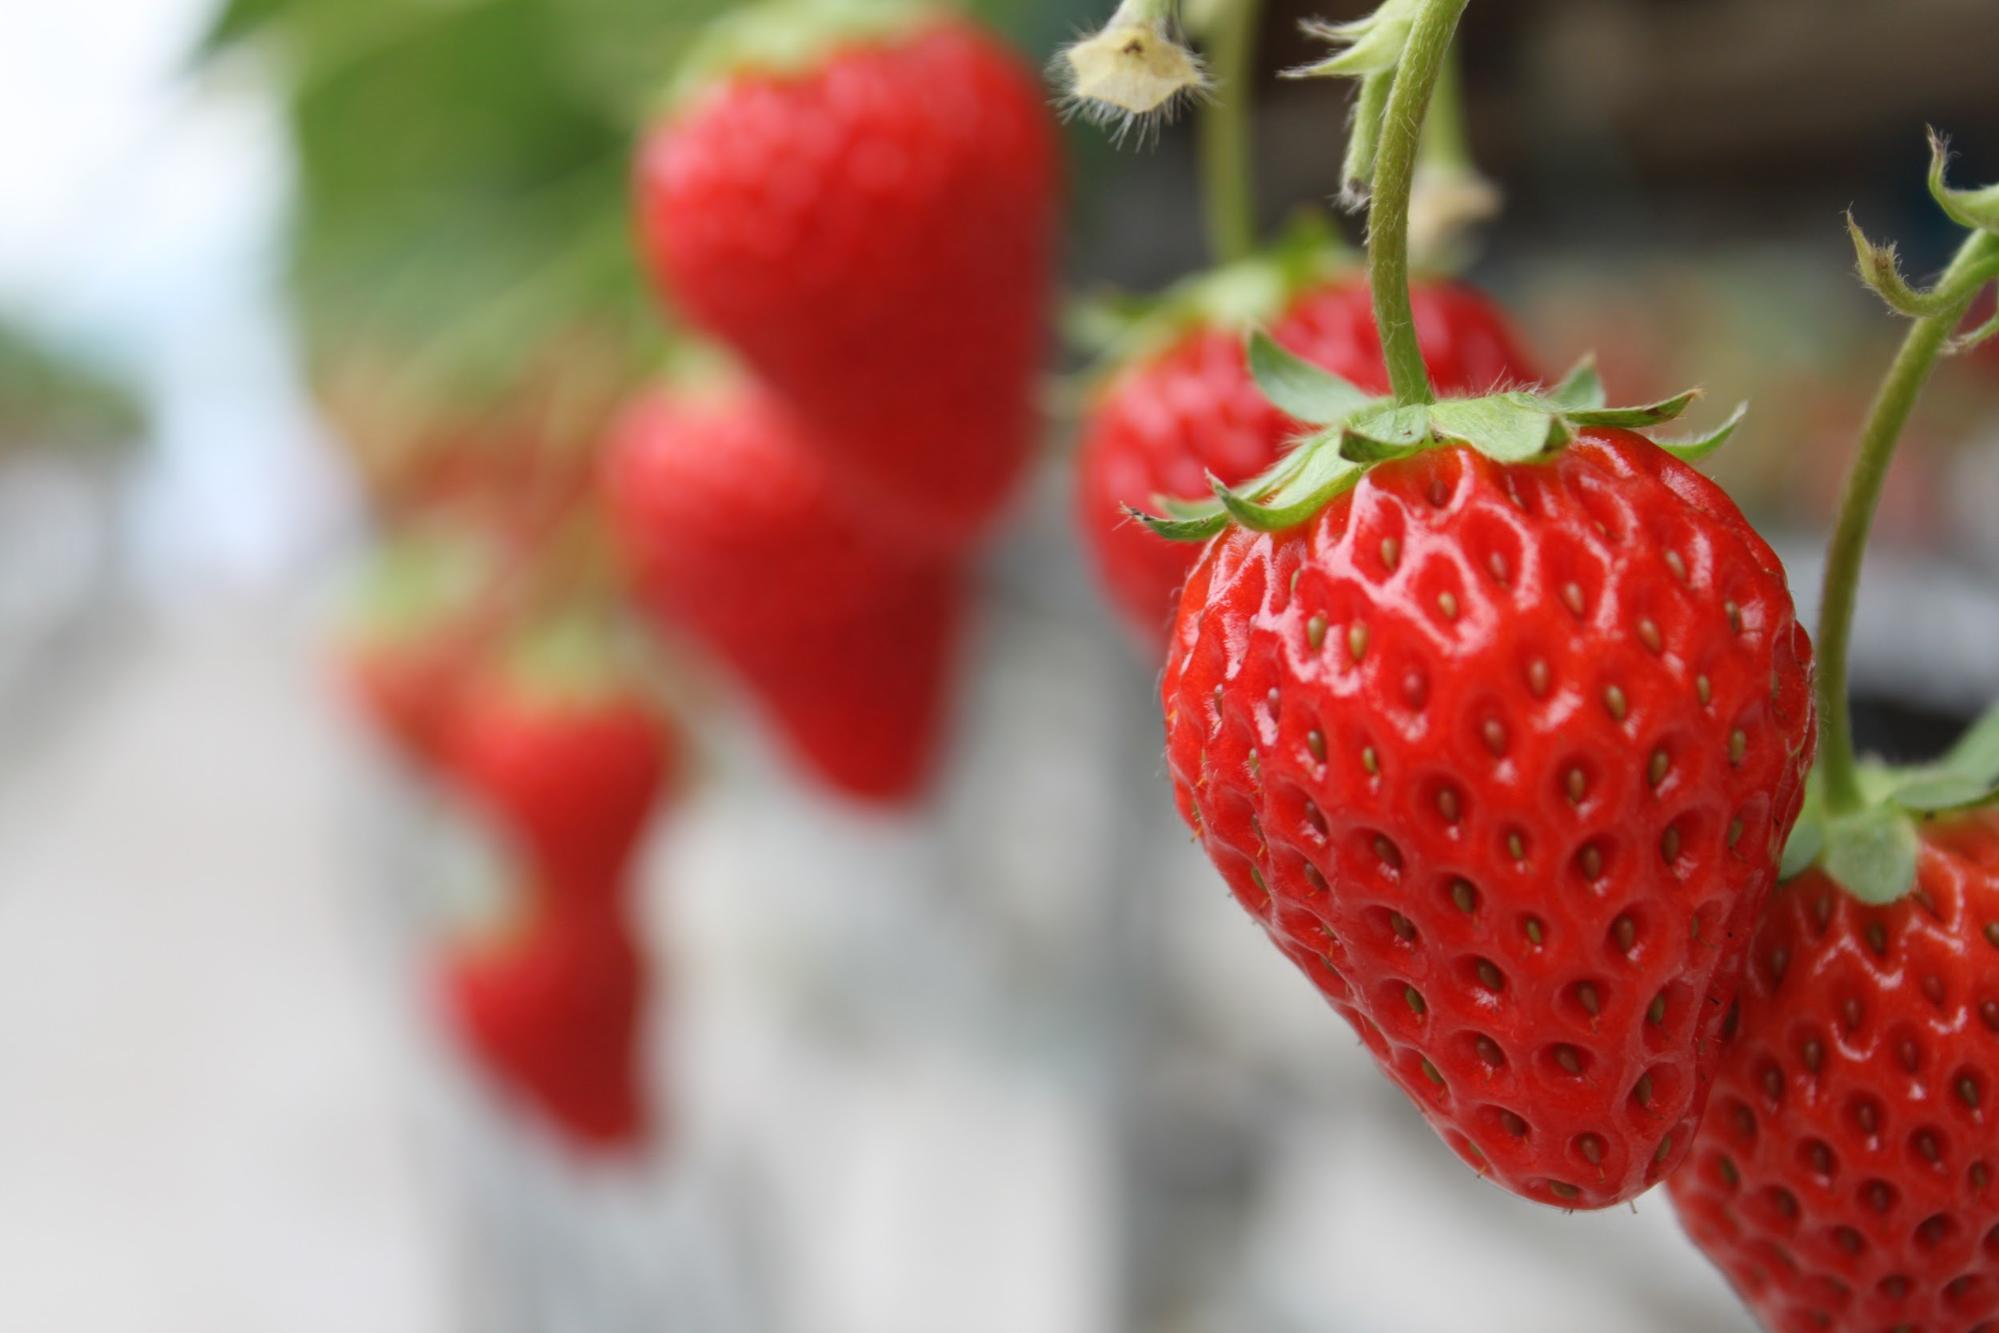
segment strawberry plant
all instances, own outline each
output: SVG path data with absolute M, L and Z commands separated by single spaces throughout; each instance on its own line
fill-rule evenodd
M 1857 758 L 1847 695 L 1847 660 L 1866 536 L 1897 444 L 1926 380 L 1980 291 L 1999 279 L 1999 187 L 1967 192 L 1947 185 L 1945 146 L 1933 139 L 1930 187 L 1940 208 L 1971 234 L 1935 287 L 1917 291 L 1902 277 L 1893 247 L 1876 245 L 1853 226 L 1862 278 L 1913 324 L 1873 406 L 1833 537 L 1825 578 L 1818 687 L 1823 738 L 1810 801 L 1785 854 L 1785 876 L 1756 935 L 1709 1116 L 1669 1188 L 1687 1229 L 1770 1329 L 1983 1328 L 1999 1309 L 1999 1158 L 1992 1132 L 1999 1078 L 1999 718 L 1989 715 L 1937 762 L 1901 770 Z M 1955 342 L 1966 350 L 1994 329 L 1975 327 Z
M 1466 0 L 1392 0 L 1369 19 L 1325 32 L 1341 50 L 1309 73 L 1360 79 L 1349 189 L 1370 196 L 1369 287 L 1389 392 L 1384 395 L 1330 373 L 1258 332 L 1246 360 L 1270 404 L 1310 430 L 1265 472 L 1235 484 L 1215 476 L 1208 499 L 1163 498 L 1145 523 L 1163 537 L 1202 543 L 1173 622 L 1162 694 L 1169 766 L 1180 810 L 1240 902 L 1358 1032 L 1388 1074 L 1479 1173 L 1535 1200 L 1566 1207 L 1608 1207 L 1658 1182 L 1688 1150 L 1720 1055 L 1719 1026 L 1739 982 L 1748 938 L 1801 802 L 1813 735 L 1809 648 L 1775 557 L 1723 493 L 1687 466 L 1726 438 L 1733 420 L 1701 439 L 1655 442 L 1639 434 L 1679 416 L 1693 394 L 1635 408 L 1612 408 L 1587 364 L 1556 384 L 1440 399 L 1424 357 L 1409 283 L 1409 215 L 1423 117 Z

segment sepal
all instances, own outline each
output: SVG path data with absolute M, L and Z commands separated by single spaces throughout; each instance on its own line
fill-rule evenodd
M 1260 328 L 1250 333 L 1245 354 L 1256 384 L 1270 402 L 1288 415 L 1315 428 L 1268 471 L 1236 487 L 1212 478 L 1213 501 L 1155 499 L 1157 514 L 1130 511 L 1160 537 L 1182 541 L 1208 540 L 1233 520 L 1257 532 L 1279 532 L 1303 524 L 1334 498 L 1355 486 L 1371 467 L 1439 446 L 1464 445 L 1501 464 L 1519 464 L 1550 456 L 1592 428 L 1646 429 L 1676 419 L 1699 395 L 1690 391 L 1656 403 L 1626 408 L 1605 407 L 1603 386 L 1593 364 L 1586 359 L 1551 389 L 1506 391 L 1477 398 L 1449 399 L 1428 405 L 1398 405 L 1388 398 L 1375 396 L 1287 350 Z M 1744 414 L 1740 408 L 1725 423 L 1701 436 L 1664 442 L 1661 446 L 1684 458 L 1704 457 L 1728 437 Z

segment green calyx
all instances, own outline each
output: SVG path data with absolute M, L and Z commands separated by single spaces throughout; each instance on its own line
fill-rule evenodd
M 615 622 L 600 612 L 583 610 L 559 614 L 527 627 L 509 642 L 503 664 L 510 688 L 541 704 L 587 706 L 632 692 L 633 677 L 625 647 Z
M 425 635 L 445 620 L 465 612 L 490 587 L 497 561 L 489 543 L 473 535 L 448 532 L 428 532 L 404 536 L 375 549 L 347 598 L 345 621 L 362 641 L 389 645 Z
M 1857 899 L 1878 905 L 1894 902 L 1915 888 L 1920 823 L 1999 804 L 1999 707 L 1978 721 L 1947 754 L 1929 764 L 1901 767 L 1866 762 L 1857 769 L 1862 801 L 1851 810 L 1829 810 L 1820 770 L 1813 771 L 1802 811 L 1784 851 L 1779 878 L 1790 879 L 1817 865 Z
M 1084 381 L 1093 384 L 1108 374 L 1156 356 L 1192 330 L 1217 328 L 1243 331 L 1278 320 L 1303 292 L 1346 274 L 1359 275 L 1358 259 L 1321 212 L 1303 213 L 1274 244 L 1252 257 L 1191 277 L 1156 295 L 1146 297 L 1100 296 L 1073 303 L 1064 316 L 1069 341 L 1093 359 Z
M 1697 390 L 1641 407 L 1610 407 L 1593 364 L 1587 359 L 1552 389 L 1514 390 L 1479 398 L 1399 405 L 1391 398 L 1376 397 L 1281 347 L 1266 331 L 1251 333 L 1247 358 L 1259 388 L 1280 411 L 1314 428 L 1268 471 L 1236 487 L 1211 476 L 1212 500 L 1156 499 L 1159 515 L 1131 512 L 1159 536 L 1178 541 L 1207 541 L 1233 522 L 1256 531 L 1279 532 L 1300 525 L 1355 485 L 1376 465 L 1440 447 L 1468 447 L 1499 463 L 1534 463 L 1554 456 L 1580 433 L 1591 428 L 1649 429 L 1677 419 L 1697 397 Z M 1698 437 L 1654 441 L 1683 460 L 1697 461 L 1724 443 L 1747 410 L 1739 407 L 1722 425 Z
M 794 75 L 814 69 L 839 48 L 894 40 L 939 12 L 934 5 L 915 0 L 767 0 L 763 3 L 741 7 L 711 22 L 694 45 L 668 89 L 664 107 L 670 111 L 686 104 L 714 84 L 743 74 Z

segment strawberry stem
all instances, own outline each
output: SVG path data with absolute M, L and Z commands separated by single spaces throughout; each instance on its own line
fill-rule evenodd
M 1882 384 L 1862 433 L 1860 453 L 1847 482 L 1828 553 L 1819 630 L 1817 683 L 1821 726 L 1819 756 L 1827 810 L 1834 814 L 1858 810 L 1864 803 L 1853 740 L 1848 688 L 1849 651 L 1859 581 L 1868 535 L 1893 453 L 1927 380 L 1975 296 L 1975 287 L 1950 308 L 1915 321 Z M 1966 274 L 1999 258 L 1999 235 L 1977 231 L 1966 242 L 1934 290 L 1947 292 L 1962 286 Z
M 1207 229 L 1214 260 L 1225 265 L 1250 257 L 1256 245 L 1252 119 L 1255 59 L 1262 0 L 1220 0 L 1204 38 L 1217 89 L 1202 117 L 1200 143 Z
M 1373 196 L 1368 235 L 1369 272 L 1377 325 L 1396 404 L 1403 406 L 1426 405 L 1437 401 L 1416 334 L 1409 285 L 1409 208 L 1426 113 L 1460 19 L 1470 0 L 1422 0 L 1392 82 L 1374 167 Z

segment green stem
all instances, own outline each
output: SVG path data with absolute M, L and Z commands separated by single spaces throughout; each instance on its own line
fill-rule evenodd
M 1847 690 L 1850 642 L 1860 574 L 1868 535 L 1895 448 L 1935 364 L 1972 301 L 1975 291 L 1952 309 L 1915 321 L 1881 386 L 1862 434 L 1859 456 L 1848 479 L 1828 553 L 1819 630 L 1817 683 L 1821 725 L 1819 755 L 1827 809 L 1836 814 L 1858 809 L 1862 803 Z M 1944 291 L 1962 283 L 1965 274 L 1999 255 L 1999 236 L 1977 232 L 1964 245 L 1935 289 Z
M 1416 160 L 1421 143 L 1426 111 L 1447 57 L 1455 31 L 1469 0 L 1423 0 L 1395 75 L 1375 164 L 1374 193 L 1368 234 L 1370 283 L 1384 357 L 1397 404 L 1406 406 L 1433 403 L 1436 397 L 1417 340 L 1409 288 L 1408 219 Z
M 1210 62 L 1218 85 L 1218 92 L 1202 117 L 1200 145 L 1207 229 L 1214 258 L 1225 265 L 1249 257 L 1256 245 L 1252 120 L 1256 45 L 1262 0 L 1222 0 L 1206 38 Z

